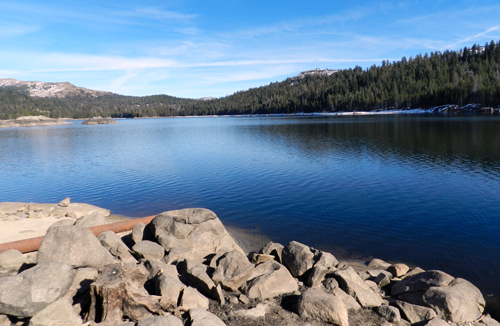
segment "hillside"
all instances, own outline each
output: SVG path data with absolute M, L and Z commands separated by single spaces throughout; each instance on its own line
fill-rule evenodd
M 428 108 L 450 104 L 460 107 L 475 103 L 475 108 L 500 106 L 500 45 L 493 41 L 485 46 L 476 45 L 457 51 L 433 52 L 394 62 L 383 61 L 381 65 L 363 69 L 359 67 L 341 70 L 310 70 L 280 82 L 239 92 L 223 98 L 185 99 L 164 95 L 158 95 L 142 97 L 125 96 L 79 88 L 67 83 L 22 82 L 11 80 L 0 80 L 0 119 L 14 118 L 25 115 L 45 115 L 54 118 L 64 117 L 79 118 L 98 116 L 127 117 L 245 114 L 260 114 L 314 112 L 363 111 L 397 109 Z

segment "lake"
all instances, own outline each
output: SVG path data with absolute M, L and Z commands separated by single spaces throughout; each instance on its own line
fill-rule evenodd
M 317 248 L 330 251 L 342 258 L 380 258 L 393 262 L 403 262 L 426 269 L 438 269 L 471 281 L 483 290 L 484 294 L 500 294 L 500 240 L 500 117 L 459 117 L 387 115 L 383 116 L 295 117 L 221 117 L 120 120 L 119 124 L 90 126 L 75 124 L 50 127 L 14 128 L 0 129 L 0 201 L 41 202 L 56 203 L 68 196 L 75 202 L 84 202 L 110 209 L 112 213 L 133 217 L 153 215 L 164 211 L 192 207 L 203 207 L 213 210 L 225 224 L 258 231 L 283 244 L 296 240 Z

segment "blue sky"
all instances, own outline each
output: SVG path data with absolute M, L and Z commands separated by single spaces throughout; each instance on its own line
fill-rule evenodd
M 0 0 L 0 78 L 12 78 L 31 81 L 70 82 L 78 86 L 136 96 L 159 94 L 196 98 L 207 96 L 219 97 L 286 79 L 303 71 L 318 68 L 341 69 L 358 65 L 365 68 L 374 64 L 380 65 L 382 60 L 394 60 L 434 51 L 457 50 L 475 43 L 483 45 L 487 42 L 500 40 L 500 1 L 452 1 L 444 0 L 422 1 L 280 1 L 219 1 L 215 0 L 193 1 L 110 0 L 104 1 Z

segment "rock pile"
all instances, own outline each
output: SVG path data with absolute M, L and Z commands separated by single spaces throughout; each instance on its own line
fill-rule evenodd
M 138 224 L 129 236 L 121 238 L 110 231 L 95 237 L 85 226 L 75 225 L 52 226 L 48 231 L 39 249 L 37 263 L 20 265 L 22 255 L 12 250 L 0 254 L 3 267 L 17 270 L 16 274 L 0 278 L 0 319 L 0 325 L 135 325 L 142 326 L 165 325 L 179 326 L 236 325 L 418 325 L 500 325 L 484 313 L 485 301 L 480 291 L 472 283 L 439 271 L 425 271 L 417 267 L 412 269 L 403 264 L 389 264 L 375 258 L 362 270 L 356 270 L 350 265 L 338 261 L 332 254 L 293 241 L 284 246 L 270 241 L 259 252 L 246 253 L 231 236 L 214 213 L 205 209 L 185 209 L 160 213 L 148 225 Z

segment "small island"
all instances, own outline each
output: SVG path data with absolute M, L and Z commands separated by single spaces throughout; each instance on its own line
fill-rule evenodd
M 107 119 L 109 118 L 93 118 L 83 121 L 82 125 L 90 125 L 107 124 L 117 124 L 118 122 L 118 121 Z
M 17 127 L 22 127 L 43 126 L 50 126 L 63 124 L 67 124 L 71 123 L 62 119 L 57 119 L 49 118 L 41 115 L 39 116 L 26 116 L 20 117 L 16 119 L 0 120 L 0 128 Z

